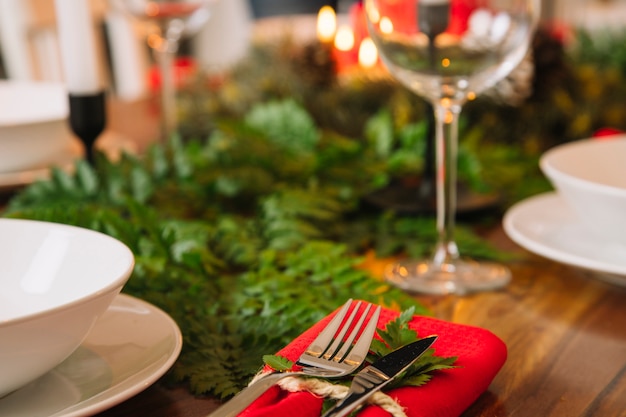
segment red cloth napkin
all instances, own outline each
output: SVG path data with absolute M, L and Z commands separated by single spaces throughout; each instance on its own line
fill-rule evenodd
M 408 326 L 417 331 L 419 338 L 435 334 L 440 336 L 433 346 L 436 355 L 446 357 L 457 356 L 456 368 L 437 372 L 427 384 L 421 387 L 403 387 L 388 392 L 405 410 L 408 417 L 457 417 L 476 400 L 487 388 L 506 360 L 507 352 L 505 344 L 491 332 L 482 328 L 452 323 L 428 317 L 415 316 Z M 239 415 L 243 417 L 315 417 L 320 416 L 323 400 L 307 392 L 289 393 L 275 386 L 260 397 Z M 335 312 L 313 326 L 276 354 L 295 361 L 333 316 Z M 376 406 L 367 406 L 359 412 L 359 417 L 388 417 L 389 413 Z M 391 310 L 383 309 L 377 327 L 384 328 L 387 322 L 396 318 L 399 313 Z

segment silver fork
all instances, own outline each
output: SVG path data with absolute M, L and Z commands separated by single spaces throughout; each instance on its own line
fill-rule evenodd
M 369 320 L 368 315 L 373 306 L 368 303 L 362 313 L 360 300 L 351 310 L 353 302 L 350 298 L 299 358 L 296 364 L 302 367 L 302 371 L 282 372 L 272 372 L 261 377 L 238 394 L 231 400 L 214 411 L 207 417 L 234 417 L 242 411 L 264 392 L 283 378 L 298 375 L 304 375 L 328 378 L 338 378 L 349 374 L 356 370 L 366 358 L 376 327 L 381 308 L 377 306 Z M 352 331 L 346 339 L 345 336 L 351 327 Z

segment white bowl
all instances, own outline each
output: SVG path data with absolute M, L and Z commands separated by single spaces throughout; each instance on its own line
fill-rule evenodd
M 0 397 L 17 389 L 49 371 L 69 356 L 81 343 L 98 317 L 106 310 L 128 279 L 134 266 L 134 255 L 123 243 L 107 235 L 82 228 L 53 223 L 26 220 L 0 219 Z
M 46 166 L 52 161 L 72 146 L 72 136 L 67 120 L 69 112 L 68 96 L 64 84 L 45 82 L 17 81 L 0 81 L 0 172 L 11 172 Z
M 560 145 L 549 150 L 541 157 L 540 167 L 559 193 L 571 207 L 582 223 L 593 233 L 607 241 L 626 243 L 626 134 L 602 139 L 587 139 Z

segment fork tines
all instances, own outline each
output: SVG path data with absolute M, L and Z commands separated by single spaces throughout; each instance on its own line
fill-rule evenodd
M 306 351 L 304 356 L 314 357 L 309 360 L 305 357 L 299 361 L 314 366 L 320 366 L 320 361 L 351 365 L 362 362 L 367 354 L 372 337 L 375 331 L 381 307 L 376 307 L 371 315 L 370 313 L 374 305 L 359 301 L 355 303 L 349 299 Z M 313 358 L 319 358 L 316 362 Z

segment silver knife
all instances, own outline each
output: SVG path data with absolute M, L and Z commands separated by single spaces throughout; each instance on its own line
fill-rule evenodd
M 356 408 L 366 401 L 369 397 L 389 383 L 398 375 L 402 373 L 418 359 L 423 353 L 427 351 L 437 338 L 437 336 L 429 336 L 404 346 L 386 355 L 360 371 L 354 378 L 347 395 L 321 417 L 343 417 L 350 413 Z

